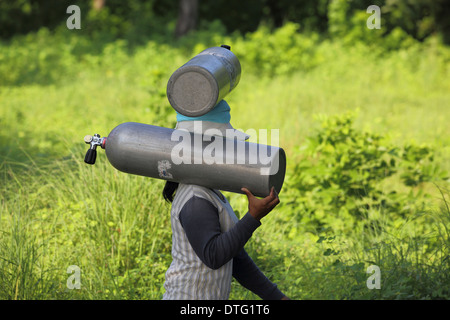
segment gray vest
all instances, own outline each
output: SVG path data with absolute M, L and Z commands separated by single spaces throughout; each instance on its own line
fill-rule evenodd
M 163 300 L 224 300 L 228 299 L 230 292 L 232 276 L 232 259 L 227 263 L 217 270 L 210 269 L 200 260 L 191 246 L 187 238 L 179 219 L 179 214 L 185 203 L 194 196 L 203 198 L 210 201 L 218 210 L 221 229 L 222 232 L 226 232 L 236 224 L 238 219 L 226 198 L 219 192 L 203 187 L 192 185 L 180 184 L 175 195 L 171 210 L 172 240 L 172 256 L 173 260 L 169 268 L 166 273 L 164 287 L 166 291 L 163 296 Z

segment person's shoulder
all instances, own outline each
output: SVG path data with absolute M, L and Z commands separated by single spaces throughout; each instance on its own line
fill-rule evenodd
M 197 212 L 204 212 L 202 213 L 211 212 L 218 213 L 218 209 L 216 204 L 213 202 L 209 200 L 202 197 L 198 197 L 194 195 L 194 196 L 189 199 L 184 205 L 182 210 L 186 209 Z
M 175 197 L 172 205 L 172 209 L 178 214 L 181 210 L 186 209 L 197 211 L 199 210 L 202 211 L 213 211 L 217 213 L 218 207 L 211 193 L 212 191 L 207 188 L 195 185 L 180 184 Z

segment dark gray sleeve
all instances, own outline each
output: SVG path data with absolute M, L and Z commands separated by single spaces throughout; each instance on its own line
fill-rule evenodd
M 253 233 L 261 224 L 248 213 L 229 230 L 226 232 L 222 233 L 217 209 L 211 202 L 205 199 L 194 196 L 186 203 L 180 212 L 179 217 L 181 224 L 192 247 L 202 262 L 209 267 L 213 269 L 217 269 L 221 267 L 233 258 L 244 246 Z
M 263 299 L 280 299 L 284 296 L 274 283 L 269 280 L 259 269 L 243 248 L 245 244 L 251 236 L 254 230 L 262 224 L 255 219 L 248 213 L 232 228 L 228 231 L 224 233 L 221 232 L 219 218 L 217 208 L 209 201 L 205 199 L 197 197 L 192 197 L 184 206 L 180 212 L 179 218 L 188 239 L 195 252 L 202 262 L 209 267 L 213 269 L 218 269 L 233 258 L 233 275 L 239 283 L 256 294 Z
M 272 282 L 265 276 L 248 255 L 244 248 L 233 258 L 233 276 L 241 285 L 259 296 L 262 300 L 279 300 L 285 296 L 278 288 L 276 284 Z

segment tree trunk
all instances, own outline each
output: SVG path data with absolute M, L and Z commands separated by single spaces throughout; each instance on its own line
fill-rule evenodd
M 175 36 L 178 38 L 186 34 L 190 31 L 194 29 L 196 25 L 198 12 L 198 0 L 180 0 L 179 5 L 179 13 L 176 27 L 175 32 Z

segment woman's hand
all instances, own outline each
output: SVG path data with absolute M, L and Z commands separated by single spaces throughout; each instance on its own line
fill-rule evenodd
M 277 193 L 273 186 L 270 193 L 267 197 L 260 199 L 256 198 L 249 190 L 245 188 L 240 189 L 247 195 L 249 203 L 248 207 L 250 215 L 252 215 L 255 219 L 259 221 L 271 211 L 274 207 L 280 203 Z

